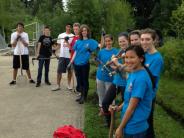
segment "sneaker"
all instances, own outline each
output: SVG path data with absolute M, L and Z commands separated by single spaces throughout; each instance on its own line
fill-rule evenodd
M 16 83 L 16 82 L 17 81 L 13 80 L 8 84 L 13 85 L 17 84 Z
M 79 91 L 77 94 L 77 97 L 80 97 L 81 95 L 81 93 Z
M 36 83 L 36 87 L 40 87 L 41 84 L 40 83 Z
M 29 83 L 35 84 L 35 82 L 32 78 L 30 81 L 29 79 Z
M 57 91 L 61 89 L 58 85 L 57 87 L 53 88 L 52 87 L 52 91 Z
M 73 88 L 69 86 L 67 86 L 68 91 L 69 90 L 73 90 Z
M 45 81 L 45 84 L 50 85 L 52 84 L 48 81 Z

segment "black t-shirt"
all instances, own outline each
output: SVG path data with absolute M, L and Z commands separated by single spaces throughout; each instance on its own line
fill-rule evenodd
M 39 40 L 37 41 L 41 43 L 40 51 L 39 54 L 45 56 L 46 57 L 50 57 L 52 54 L 52 43 L 53 45 L 52 37 L 43 35 L 41 36 L 40 36 Z

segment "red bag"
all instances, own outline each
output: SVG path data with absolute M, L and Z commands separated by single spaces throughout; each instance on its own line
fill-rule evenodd
M 58 130 L 54 131 L 53 138 L 87 138 L 85 134 L 79 129 L 74 127 L 71 125 L 65 125 L 65 126 L 57 128 L 57 129 Z

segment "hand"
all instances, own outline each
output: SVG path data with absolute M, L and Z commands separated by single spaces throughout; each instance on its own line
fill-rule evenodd
M 64 39 L 67 43 L 68 42 L 69 38 L 67 35 Z
M 72 65 L 71 61 L 67 66 L 67 70 L 71 69 L 71 63 Z
M 36 59 L 39 60 L 40 55 L 36 55 Z
M 17 34 L 17 36 L 16 40 L 18 41 L 21 37 L 21 35 Z
M 115 138 L 123 138 L 123 129 L 119 127 L 116 129 L 115 136 Z
M 122 108 L 121 106 L 110 105 L 108 110 L 111 112 L 113 111 L 111 110 L 117 111 L 115 112 L 120 112 Z
M 118 58 L 114 57 L 110 59 L 112 60 L 111 61 L 116 65 L 118 64 Z
M 115 105 L 110 105 L 108 110 L 111 112 L 116 111 L 117 106 Z

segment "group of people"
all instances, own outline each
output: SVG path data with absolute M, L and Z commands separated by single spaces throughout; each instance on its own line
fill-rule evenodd
M 38 73 L 36 82 L 31 78 L 29 67 L 29 54 L 28 47 L 29 41 L 28 34 L 24 30 L 24 24 L 21 22 L 17 24 L 16 32 L 12 33 L 11 38 L 11 44 L 14 49 L 13 60 L 13 79 L 10 83 L 10 85 L 15 85 L 16 83 L 17 72 L 20 67 L 25 70 L 26 70 L 30 83 L 36 83 L 36 88 L 41 86 L 42 74 L 43 66 L 45 69 L 45 85 L 51 85 L 49 78 L 49 70 L 50 62 L 53 51 L 60 51 L 58 57 L 55 52 L 54 54 L 58 60 L 57 77 L 57 83 L 56 87 L 52 88 L 52 91 L 57 91 L 61 89 L 61 84 L 62 74 L 67 72 L 68 86 L 66 87 L 70 90 L 73 90 L 72 84 L 72 80 L 74 77 L 74 69 L 77 82 L 76 90 L 80 93 L 80 97 L 75 100 L 80 103 L 78 104 L 83 104 L 87 97 L 89 86 L 89 80 L 88 82 L 89 74 L 89 68 L 90 70 L 89 62 L 90 56 L 92 52 L 96 50 L 98 46 L 98 42 L 91 38 L 90 30 L 88 26 L 84 24 L 82 26 L 78 23 L 73 23 L 73 28 L 74 34 L 71 33 L 72 26 L 69 22 L 65 26 L 66 32 L 59 34 L 55 44 L 54 41 L 50 35 L 51 31 L 49 27 L 47 26 L 44 27 L 43 34 L 39 38 L 36 50 L 36 59 L 38 59 Z M 21 56 L 21 62 L 19 61 Z
M 117 138 L 125 137 L 123 138 L 153 138 L 155 137 L 153 125 L 153 115 L 154 107 L 155 103 L 156 93 L 158 89 L 158 83 L 160 78 L 160 74 L 163 68 L 163 59 L 161 55 L 157 50 L 155 46 L 156 46 L 158 42 L 158 38 L 156 32 L 152 29 L 149 28 L 141 30 L 135 30 L 129 33 L 125 32 L 120 33 L 118 37 L 118 42 L 120 49 L 118 53 L 113 46 L 113 37 L 110 35 L 104 35 L 105 48 L 99 51 L 98 57 L 101 62 L 98 67 L 96 79 L 97 85 L 97 91 L 99 98 L 99 104 L 100 110 L 99 115 L 105 115 L 106 125 L 110 127 L 111 114 L 112 110 L 121 111 L 121 122 L 117 129 L 115 134 Z M 123 102 L 118 106 L 112 106 L 115 98 L 118 93 L 121 93 Z M 113 76 L 110 75 L 114 70 L 115 72 Z M 111 69 L 106 69 L 108 67 Z
M 38 71 L 36 87 L 40 87 L 41 83 L 43 64 L 45 67 L 45 82 L 47 85 L 51 85 L 49 78 L 49 70 L 50 60 L 53 50 L 59 50 L 57 74 L 57 86 L 51 90 L 53 91 L 57 91 L 61 89 L 61 84 L 62 74 L 67 72 L 68 84 L 67 89 L 72 90 L 72 77 L 75 75 L 77 83 L 76 90 L 80 93 L 80 97 L 76 100 L 79 104 L 83 104 L 87 98 L 89 86 L 89 75 L 90 65 L 89 60 L 92 53 L 97 51 L 97 56 L 96 61 L 98 62 L 98 66 L 96 76 L 97 93 L 99 98 L 99 106 L 100 110 L 99 115 L 104 115 L 108 127 L 110 124 L 110 117 L 111 119 L 110 111 L 114 110 L 117 111 L 121 111 L 121 120 L 122 120 L 115 133 L 117 138 L 121 138 L 123 136 L 126 138 L 154 138 L 153 119 L 153 114 L 156 95 L 158 88 L 158 83 L 160 78 L 160 74 L 163 68 L 163 60 L 161 55 L 155 47 L 157 42 L 157 35 L 155 31 L 149 28 L 142 30 L 135 30 L 129 33 L 123 32 L 118 35 L 118 40 L 119 48 L 113 47 L 114 39 L 110 33 L 103 36 L 104 42 L 104 47 L 100 46 L 97 41 L 91 38 L 91 33 L 89 28 L 86 24 L 80 25 L 78 22 L 73 24 L 74 35 L 71 32 L 72 25 L 68 23 L 66 26 L 66 32 L 60 34 L 57 39 L 57 44 L 55 45 L 51 36 L 50 35 L 50 27 L 45 26 L 43 35 L 39 37 L 36 53 L 37 58 L 39 62 L 38 65 Z M 22 56 L 22 69 L 26 70 L 30 83 L 35 83 L 31 76 L 29 68 L 29 58 L 28 47 L 29 41 L 27 33 L 23 32 L 24 26 L 22 23 L 18 23 L 16 32 L 12 33 L 11 38 L 11 43 L 14 48 L 13 63 L 13 79 L 10 83 L 10 85 L 16 84 L 16 77 L 18 68 L 20 68 L 20 62 L 19 57 Z M 112 107 L 113 102 L 118 93 L 121 93 L 122 97 L 122 104 L 118 106 Z M 70 67 L 73 65 L 74 70 Z

